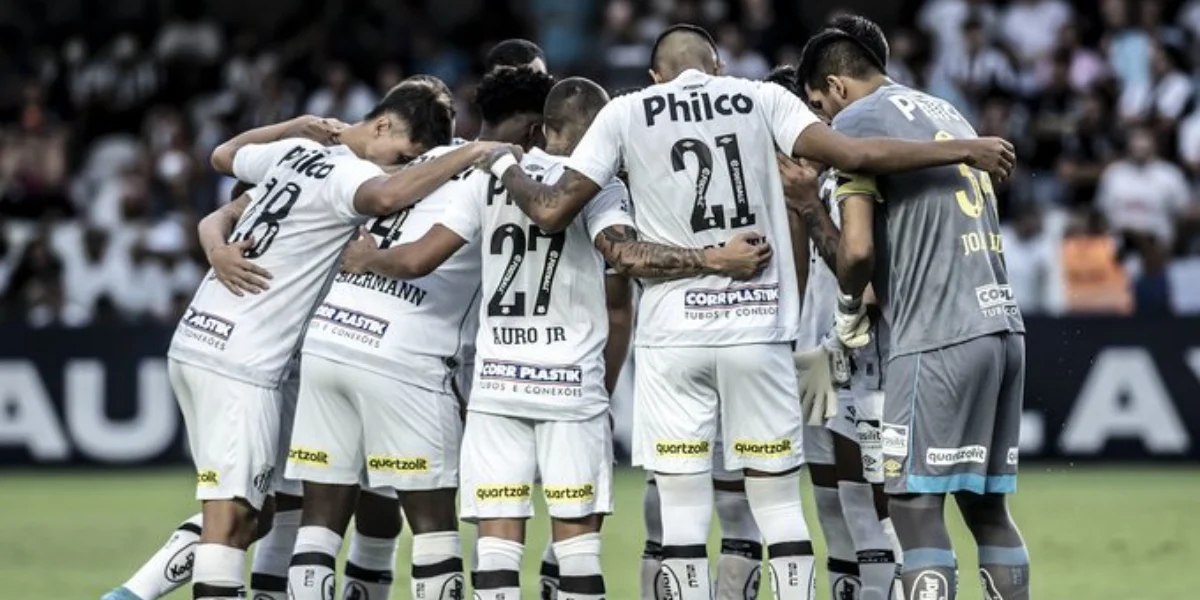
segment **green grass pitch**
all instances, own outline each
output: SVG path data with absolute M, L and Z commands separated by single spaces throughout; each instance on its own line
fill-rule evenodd
M 1033 596 L 1040 600 L 1080 599 L 1097 600 L 1194 598 L 1200 579 L 1196 561 L 1200 554 L 1200 468 L 1051 467 L 1029 465 L 1022 473 L 1019 493 L 1014 497 L 1014 511 L 1024 531 L 1033 560 Z M 193 475 L 183 470 L 127 472 L 9 472 L 0 477 L 0 575 L 5 597 L 26 600 L 92 600 L 120 582 L 163 542 L 174 526 L 197 509 L 192 494 Z M 637 600 L 638 562 L 642 543 L 641 504 L 642 477 L 639 471 L 621 470 L 617 478 L 617 513 L 607 521 L 604 532 L 606 577 L 611 600 Z M 955 542 L 959 549 L 962 578 L 960 598 L 977 600 L 981 595 L 975 575 L 975 557 L 958 516 L 949 510 Z M 526 598 L 535 598 L 536 570 L 546 535 L 545 519 L 536 519 L 531 526 L 525 564 Z M 398 567 L 393 599 L 409 598 L 406 569 Z M 406 530 L 400 556 L 407 557 L 409 536 Z M 190 598 L 186 588 L 170 596 L 175 600 Z

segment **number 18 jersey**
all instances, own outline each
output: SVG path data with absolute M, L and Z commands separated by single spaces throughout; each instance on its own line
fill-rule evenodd
M 176 330 L 168 355 L 174 359 L 257 385 L 274 388 L 282 381 L 288 361 L 298 346 L 307 321 L 328 280 L 338 255 L 358 224 L 366 220 L 353 209 L 353 196 L 362 183 L 383 173 L 378 166 L 358 158 L 344 147 L 327 148 L 309 140 L 291 139 L 265 144 L 244 145 L 235 155 L 234 174 L 241 180 L 257 186 L 249 192 L 252 200 L 233 231 L 230 242 L 251 238 L 255 244 L 244 256 L 273 275 L 267 291 L 236 297 L 218 281 L 211 270 L 198 288 Z
M 627 197 L 623 184 L 612 179 L 564 231 L 550 235 L 542 231 L 512 202 L 503 186 L 493 177 L 488 181 L 489 191 L 484 200 L 464 193 L 453 201 L 443 216 L 442 224 L 467 241 L 481 239 L 483 289 L 480 304 L 474 380 L 469 406 L 472 411 L 539 420 L 565 421 L 590 419 L 608 409 L 603 353 L 608 333 L 604 261 L 593 241 L 607 227 L 633 224 L 624 208 Z M 554 183 L 562 173 L 564 160 L 533 149 L 520 162 L 527 175 L 547 183 Z
M 672 80 L 611 101 L 599 114 L 571 157 L 568 166 L 600 185 L 609 180 L 623 162 L 627 171 L 637 227 L 644 240 L 685 248 L 717 246 L 743 231 L 759 231 L 775 248 L 774 257 L 760 277 L 742 282 L 718 275 L 667 281 L 647 280 L 639 309 L 638 346 L 717 346 L 794 341 L 798 332 L 800 299 L 796 285 L 783 192 L 775 156 L 777 146 L 789 154 L 801 132 L 818 119 L 797 98 L 778 85 L 728 77 L 716 77 L 690 69 Z

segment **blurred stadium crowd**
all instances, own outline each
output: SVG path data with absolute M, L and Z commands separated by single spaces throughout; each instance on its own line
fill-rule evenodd
M 234 132 L 307 112 L 356 122 L 381 93 L 410 73 L 433 73 L 454 88 L 459 106 L 458 134 L 470 138 L 478 127 L 470 102 L 484 49 L 503 37 L 526 36 L 544 46 L 552 72 L 591 75 L 612 89 L 646 84 L 650 44 L 664 26 L 681 20 L 705 25 L 716 34 L 729 75 L 761 79 L 774 64 L 796 62 L 803 41 L 822 21 L 798 16 L 795 1 L 749 0 L 529 0 L 525 2 L 352 0 L 328 3 L 269 0 L 240 17 L 229 1 L 112 0 L 21 1 L 0 8 L 0 322 L 74 326 L 100 322 L 172 322 L 206 269 L 193 232 L 195 221 L 228 199 L 231 182 L 220 180 L 206 164 L 210 150 Z M 889 30 L 892 77 L 954 101 L 982 134 L 1006 136 L 1019 147 L 1020 173 L 1000 189 L 1009 273 L 1025 314 L 1200 314 L 1200 63 L 1200 0 L 1168 2 L 1161 0 L 906 0 Z

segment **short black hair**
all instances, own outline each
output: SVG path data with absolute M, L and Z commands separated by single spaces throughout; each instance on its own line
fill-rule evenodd
M 404 79 L 397 85 L 420 86 L 425 86 L 436 91 L 440 98 L 446 103 L 450 110 L 452 117 L 456 116 L 456 109 L 454 105 L 454 97 L 452 91 L 446 83 L 436 76 L 425 74 L 415 74 Z
M 658 35 L 651 49 L 650 64 L 651 68 L 657 69 L 659 64 L 659 53 L 660 47 L 667 38 L 677 33 L 687 33 L 701 38 L 706 41 L 713 51 L 714 55 L 719 54 L 718 47 L 714 39 L 708 31 L 700 26 L 687 23 L 679 23 L 669 27 Z
M 542 114 L 546 99 L 555 81 L 551 75 L 525 67 L 496 70 L 484 76 L 477 88 L 475 103 L 479 108 L 484 121 L 493 124 L 499 123 L 517 114 Z
M 560 82 L 553 87 L 546 99 L 544 113 L 546 126 L 555 131 L 560 131 L 569 124 L 589 122 L 609 101 L 609 97 L 602 87 L 588 79 L 580 77 L 571 77 Z
M 785 64 L 777 66 L 768 74 L 764 80 L 765 82 L 772 83 L 779 85 L 798 97 L 804 97 L 803 90 L 799 88 L 798 73 L 798 68 L 794 65 Z
M 890 57 L 890 47 L 882 28 L 875 22 L 861 15 L 846 14 L 837 16 L 830 21 L 829 26 L 844 32 L 863 44 L 874 54 L 882 68 L 886 68 Z
M 404 121 L 408 127 L 410 140 L 426 148 L 431 148 L 449 144 L 453 134 L 453 107 L 446 105 L 440 91 L 433 87 L 425 85 L 407 85 L 399 84 L 390 90 L 366 116 L 365 119 L 374 119 L 386 113 L 394 116 Z
M 489 73 L 498 67 L 517 67 L 526 66 L 538 58 L 545 60 L 545 53 L 536 43 L 523 39 L 514 38 L 501 41 L 490 49 L 485 58 L 485 72 Z
M 799 68 L 799 79 L 811 89 L 823 91 L 828 90 L 828 76 L 842 76 L 858 79 L 864 79 L 874 74 L 883 73 L 884 69 L 878 57 L 863 43 L 844 31 L 833 28 L 829 28 L 812 37 L 805 46 L 802 52 Z

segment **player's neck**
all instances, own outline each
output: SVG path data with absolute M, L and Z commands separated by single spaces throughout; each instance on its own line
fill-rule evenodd
M 369 137 L 369 133 L 364 124 L 360 122 L 347 128 L 339 136 L 339 141 L 350 149 L 358 158 L 366 160 L 367 150 L 366 152 Z
M 874 93 L 883 86 L 895 83 L 885 74 L 879 73 L 862 80 L 855 80 L 850 83 L 849 97 L 852 98 L 851 103 L 855 102 Z

